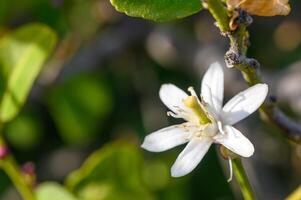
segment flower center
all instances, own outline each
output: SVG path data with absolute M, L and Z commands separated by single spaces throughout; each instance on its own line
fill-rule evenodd
M 183 103 L 194 112 L 195 115 L 198 116 L 199 122 L 202 124 L 206 124 L 211 122 L 212 121 L 208 118 L 206 113 L 202 107 L 199 103 L 197 97 L 195 96 L 188 96 L 187 98 L 183 100 Z
M 218 132 L 218 128 L 216 124 L 217 123 L 209 123 L 211 124 L 207 124 L 203 131 L 203 135 L 207 137 L 214 137 Z

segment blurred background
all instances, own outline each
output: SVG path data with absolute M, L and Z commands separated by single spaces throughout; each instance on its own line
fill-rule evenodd
M 36 165 L 37 184 L 47 181 L 54 181 L 66 187 L 71 196 L 84 200 L 123 199 L 135 200 L 146 199 L 182 200 L 197 199 L 242 199 L 235 180 L 228 184 L 228 165 L 218 154 L 217 148 L 212 147 L 201 163 L 192 173 L 182 178 L 170 178 L 170 168 L 183 146 L 158 154 L 143 151 L 139 146 L 146 135 L 156 130 L 178 122 L 166 116 L 166 109 L 159 99 L 158 93 L 161 83 L 173 83 L 185 90 L 191 85 L 199 92 L 202 74 L 213 61 L 220 61 L 224 66 L 223 56 L 229 45 L 227 39 L 220 35 L 211 16 L 205 10 L 197 14 L 179 21 L 158 24 L 141 19 L 128 17 L 115 11 L 108 0 L 0 0 L 0 37 L 10 31 L 23 25 L 35 22 L 46 24 L 56 31 L 60 38 L 55 51 L 47 62 L 33 88 L 27 102 L 19 116 L 5 126 L 5 137 L 20 164 L 32 162 Z M 301 22 L 301 1 L 291 0 L 292 12 L 287 17 L 254 17 L 254 23 L 250 26 L 251 44 L 248 55 L 257 58 L 262 66 L 264 80 L 269 84 L 271 93 L 275 94 L 285 112 L 297 119 L 301 119 Z M 259 199 L 283 199 L 301 183 L 301 146 L 292 143 L 282 137 L 278 130 L 260 120 L 257 112 L 237 126 L 255 144 L 255 153 L 253 157 L 244 160 L 248 175 Z M 235 70 L 223 68 L 226 74 L 226 100 L 247 87 L 240 73 Z M 0 199 L 7 200 L 21 199 L 7 177 L 1 170 L 0 175 Z

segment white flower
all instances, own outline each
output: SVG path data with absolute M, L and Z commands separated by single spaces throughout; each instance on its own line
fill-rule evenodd
M 164 151 L 188 142 L 187 146 L 180 154 L 171 168 L 171 176 L 176 177 L 184 176 L 189 173 L 195 168 L 205 155 L 212 143 L 218 143 L 235 153 L 243 157 L 250 157 L 254 152 L 254 147 L 250 141 L 239 131 L 232 126 L 239 121 L 245 118 L 259 108 L 266 98 L 268 91 L 268 86 L 265 84 L 257 84 L 238 94 L 222 107 L 224 86 L 224 76 L 222 68 L 219 63 L 213 63 L 204 76 L 201 89 L 201 99 L 200 101 L 192 87 L 188 88 L 192 96 L 188 96 L 184 91 L 171 84 L 166 84 L 162 85 L 159 94 L 162 101 L 172 112 L 168 112 L 168 115 L 178 118 L 182 118 L 188 122 L 167 127 L 157 131 L 145 137 L 144 141 L 141 147 L 149 151 L 156 152 Z

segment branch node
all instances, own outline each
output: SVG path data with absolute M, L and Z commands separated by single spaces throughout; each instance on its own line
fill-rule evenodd
M 253 18 L 245 11 L 241 9 L 237 9 L 239 10 L 237 11 L 239 15 L 238 16 L 236 19 L 236 23 L 242 25 L 248 26 L 252 24 L 253 22 Z
M 246 27 L 252 24 L 253 20 L 253 18 L 245 11 L 241 9 L 235 9 L 233 12 L 232 16 L 230 20 L 229 25 L 231 31 L 235 31 L 239 26 L 244 26 Z
M 224 57 L 226 64 L 228 68 L 232 68 L 242 63 L 242 59 L 240 55 L 234 51 L 230 49 L 230 50 L 227 51 Z
M 252 58 L 246 58 L 245 61 L 246 61 L 246 65 L 251 68 L 255 70 L 258 70 L 260 68 L 260 64 L 256 59 Z

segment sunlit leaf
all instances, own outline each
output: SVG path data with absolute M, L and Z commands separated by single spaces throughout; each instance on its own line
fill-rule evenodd
M 227 2 L 228 6 L 233 7 L 239 7 L 245 10 L 251 14 L 253 15 L 266 16 L 284 15 L 288 15 L 290 11 L 290 5 L 288 4 L 288 0 L 227 0 Z
M 135 17 L 141 17 L 147 19 L 161 22 L 183 18 L 198 12 L 202 9 L 202 5 L 200 0 L 152 0 L 154 1 L 146 0 L 111 0 L 112 5 L 120 12 L 126 13 L 127 15 Z
M 4 37 L 0 41 L 0 57 L 1 75 L 5 83 L 1 88 L 3 89 L 3 95 L 0 107 L 0 121 L 5 122 L 11 120 L 18 113 L 25 102 L 29 92 L 45 61 L 52 51 L 56 43 L 57 38 L 53 30 L 46 26 L 41 24 L 31 24 L 22 27 Z
M 46 182 L 39 185 L 36 190 L 36 194 L 37 200 L 77 200 L 77 198 L 76 198 L 62 186 L 57 183 L 51 182 Z

